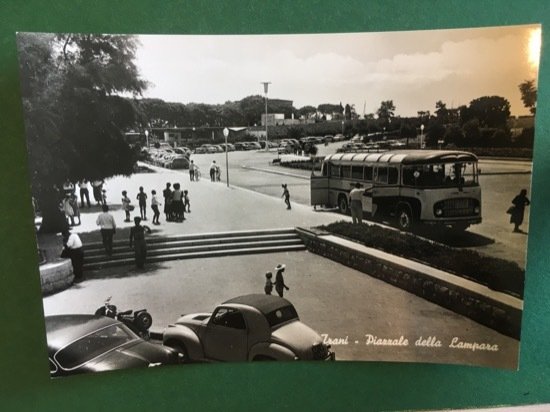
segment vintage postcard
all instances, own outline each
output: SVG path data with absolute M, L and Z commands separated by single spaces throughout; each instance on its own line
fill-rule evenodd
M 77 33 L 18 33 L 17 38 L 30 175 L 51 376 L 164 365 L 227 361 L 384 361 L 450 363 L 517 369 L 518 365 L 529 218 L 532 159 L 541 27 L 537 25 L 403 32 L 291 35 L 120 35 Z

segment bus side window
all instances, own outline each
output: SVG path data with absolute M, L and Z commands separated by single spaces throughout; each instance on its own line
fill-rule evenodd
M 328 170 L 327 172 L 328 166 L 328 164 L 323 162 L 322 165 L 322 167 L 321 172 L 322 176 L 326 177 L 328 174 Z
M 364 169 L 364 180 L 367 181 L 372 181 L 373 179 L 373 167 L 371 166 L 366 166 Z
M 351 166 L 342 166 L 341 169 L 341 177 L 346 178 L 350 178 L 351 176 Z
M 335 165 L 333 164 L 329 164 L 329 173 L 330 177 L 340 177 L 340 166 Z
M 363 180 L 363 167 L 361 166 L 352 166 L 351 173 L 351 177 L 354 179 Z
M 386 167 L 377 167 L 376 182 L 377 183 L 387 184 L 388 182 L 388 168 Z
M 388 170 L 388 184 L 389 184 L 393 185 L 398 183 L 398 169 L 394 167 L 389 167 Z

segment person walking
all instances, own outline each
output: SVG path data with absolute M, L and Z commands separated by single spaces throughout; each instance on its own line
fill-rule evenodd
M 75 185 L 68 179 L 66 179 L 66 180 L 63 184 L 62 188 L 65 196 L 70 195 L 72 195 L 75 191 Z
M 80 282 L 83 278 L 83 267 L 84 255 L 82 246 L 83 246 L 82 242 L 80 238 L 76 233 L 72 233 L 68 230 L 66 230 L 62 233 L 64 244 L 64 250 L 61 256 L 66 256 L 70 258 L 73 267 L 73 271 L 75 282 Z
M 151 223 L 158 225 L 160 224 L 159 219 L 160 214 L 159 207 L 161 204 L 159 201 L 155 190 L 152 190 L 151 207 L 153 211 L 154 215 L 153 216 L 153 222 Z
M 190 199 L 188 194 L 188 190 L 184 190 L 183 192 L 184 196 L 184 211 L 188 213 L 190 213 Z
M 80 197 L 81 203 L 81 207 L 84 208 L 85 204 L 84 200 L 86 199 L 86 203 L 88 208 L 90 208 L 91 207 L 90 202 L 88 186 L 88 181 L 86 180 L 80 180 L 78 184 L 79 188 Z
M 75 193 L 72 193 L 69 197 L 69 203 L 73 210 L 73 214 L 74 218 L 78 218 L 78 222 L 77 224 L 75 220 L 75 225 L 81 225 L 80 210 L 79 206 L 78 199 Z
M 145 221 L 147 220 L 146 215 L 146 205 L 147 195 L 144 191 L 143 187 L 139 187 L 139 192 L 136 198 L 137 198 L 140 210 L 141 219 Z
M 124 210 L 125 214 L 125 218 L 124 222 L 130 222 L 130 213 L 133 209 L 130 198 L 127 195 L 127 191 L 123 190 L 125 191 L 122 191 L 122 209 Z
M 172 194 L 172 209 L 174 216 L 174 220 L 178 222 L 182 222 L 187 219 L 185 219 L 185 214 L 183 198 L 184 194 L 180 188 L 180 184 L 178 183 L 173 184 L 174 190 Z
M 514 224 L 513 233 L 522 233 L 524 232 L 518 228 L 523 223 L 524 217 L 525 207 L 531 204 L 530 202 L 526 195 L 527 195 L 527 189 L 522 189 L 518 195 L 513 198 L 512 202 L 513 206 L 510 211 L 511 211 L 510 222 Z
M 355 185 L 354 189 L 351 190 L 349 196 L 350 210 L 351 208 L 352 224 L 362 224 L 362 217 L 363 213 L 362 206 L 362 197 L 364 192 L 361 188 L 361 184 L 357 182 Z
M 97 180 L 92 181 L 91 186 L 92 184 L 92 190 L 94 199 L 98 205 L 102 204 L 102 190 L 104 182 L 104 181 L 100 179 L 95 179 Z
M 265 294 L 267 295 L 271 295 L 273 288 L 272 276 L 272 272 L 267 272 L 265 275 L 266 279 L 264 289 Z
M 282 264 L 278 264 L 276 268 L 275 269 L 276 273 L 275 280 L 275 289 L 280 297 L 283 297 L 284 291 L 284 289 L 289 290 L 289 287 L 285 284 L 284 280 L 283 273 L 286 267 L 286 265 Z
M 171 213 L 172 213 L 171 209 L 172 197 L 173 197 L 171 187 L 171 183 L 166 183 L 166 188 L 163 190 L 164 206 L 165 219 L 167 222 L 172 220 L 171 217 Z
M 137 268 L 142 269 L 145 264 L 147 253 L 147 246 L 145 238 L 145 233 L 151 233 L 151 229 L 147 226 L 141 226 L 141 218 L 136 216 L 134 219 L 135 224 L 130 231 L 129 246 L 134 249 L 135 256 L 135 260 Z
M 108 256 L 112 256 L 113 244 L 113 237 L 116 232 L 116 224 L 113 216 L 109 212 L 109 208 L 107 205 L 103 205 L 102 208 L 103 212 L 97 217 L 96 223 L 100 228 L 102 237 L 103 245 Z
M 71 198 L 71 194 L 67 194 L 62 201 L 62 208 L 68 223 L 71 226 L 75 226 L 74 215 L 74 210 L 72 206 Z
M 214 182 L 216 178 L 216 175 L 217 165 L 215 160 L 213 160 L 210 166 L 210 177 L 212 182 Z
M 106 189 L 102 189 L 101 192 L 101 204 L 102 206 L 106 206 L 107 204 L 107 200 Z
M 190 181 L 194 181 L 195 180 L 195 176 L 194 161 L 192 160 L 191 159 L 189 167 L 189 171 Z
M 290 198 L 290 194 L 286 184 L 282 184 L 283 192 L 282 196 L 280 197 L 284 197 L 285 204 L 287 205 L 287 210 L 289 210 L 291 209 Z

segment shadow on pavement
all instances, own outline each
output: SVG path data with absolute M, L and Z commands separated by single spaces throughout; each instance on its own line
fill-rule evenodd
M 146 263 L 144 269 L 139 269 L 134 266 L 124 266 L 112 267 L 101 269 L 89 270 L 84 272 L 84 276 L 83 283 L 87 280 L 114 279 L 119 279 L 147 275 L 156 275 L 159 270 L 162 270 L 168 268 L 162 263 L 156 262 L 154 263 Z M 72 286 L 78 288 L 78 284 Z

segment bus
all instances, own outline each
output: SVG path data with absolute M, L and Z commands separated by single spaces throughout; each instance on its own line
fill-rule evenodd
M 311 205 L 315 207 L 337 208 L 343 213 L 349 213 L 349 192 L 358 182 L 364 190 L 362 200 L 363 213 L 367 217 L 377 218 L 392 217 L 400 230 L 410 230 L 414 224 L 420 223 L 446 226 L 462 232 L 471 225 L 481 223 L 481 189 L 478 179 L 478 159 L 474 154 L 461 151 L 439 150 L 397 150 L 381 153 L 338 153 L 329 155 L 324 158 L 319 175 L 312 173 L 310 184 Z

